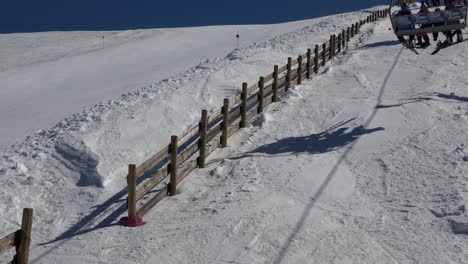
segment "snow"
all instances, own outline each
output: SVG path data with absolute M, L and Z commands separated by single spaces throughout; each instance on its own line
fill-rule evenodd
M 126 32 L 103 50 L 96 43 L 80 49 L 72 43 L 86 43 L 100 32 L 34 33 L 30 39 L 45 39 L 44 43 L 22 61 L 9 57 L 2 45 L 0 58 L 8 58 L 7 68 L 0 73 L 0 82 L 26 86 L 27 80 L 37 83 L 36 91 L 48 98 L 45 104 L 57 114 L 41 121 L 39 103 L 33 100 L 38 112 L 25 108 L 0 119 L 11 123 L 11 130 L 3 133 L 24 139 L 4 149 L 0 158 L 0 204 L 2 237 L 19 227 L 22 207 L 33 207 L 35 211 L 31 263 L 379 263 L 468 263 L 467 212 L 467 147 L 468 111 L 466 89 L 468 78 L 465 73 L 468 45 L 462 43 L 430 56 L 431 48 L 421 51 L 419 56 L 398 44 L 387 19 L 363 26 L 348 48 L 310 80 L 305 81 L 230 139 L 228 148 L 216 150 L 207 161 L 207 168 L 195 170 L 180 186 L 178 195 L 166 198 L 145 216 L 146 225 L 133 229 L 114 225 L 126 211 L 126 165 L 140 162 L 167 144 L 172 134 L 179 135 L 199 119 L 201 109 L 213 110 L 221 106 L 223 97 L 231 97 L 238 93 L 242 82 L 256 80 L 260 75 L 270 73 L 274 64 L 284 65 L 288 56 L 295 56 L 328 39 L 329 35 L 368 15 L 367 10 L 287 24 L 245 27 L 256 41 L 233 51 L 205 41 L 217 35 L 222 43 L 230 43 L 232 34 L 219 35 L 229 27 L 198 28 L 203 34 L 189 35 L 193 29 L 166 29 L 163 45 L 158 30 Z M 172 54 L 181 31 L 185 32 L 183 39 L 206 45 L 196 51 L 187 47 L 174 59 L 167 58 L 153 64 L 158 56 Z M 35 93 L 24 88 L 3 93 L 1 107 L 7 102 L 28 103 L 25 98 Z M 66 91 L 59 85 L 49 89 L 43 74 L 48 71 L 54 73 L 50 80 L 63 78 L 70 88 Z M 48 41 L 55 38 L 71 45 L 53 52 Z M 22 42 L 23 33 L 1 36 L 0 42 Z M 54 105 L 48 96 L 58 92 L 61 105 Z M 91 71 L 96 77 L 91 87 L 86 80 Z M 20 72 L 29 78 L 22 82 Z M 118 57 L 121 53 L 134 55 Z
M 0 128 L 0 148 L 5 148 L 40 129 L 50 127 L 80 110 L 86 106 L 90 107 L 100 102 L 115 98 L 126 92 L 131 92 L 136 89 L 183 72 L 206 59 L 224 56 L 236 47 L 236 33 L 240 33 L 240 46 L 243 47 L 310 24 L 310 20 L 273 25 L 219 26 L 186 28 L 90 32 L 55 32 L 12 34 L 0 34 L 0 87 L 0 119 L 10 125 Z

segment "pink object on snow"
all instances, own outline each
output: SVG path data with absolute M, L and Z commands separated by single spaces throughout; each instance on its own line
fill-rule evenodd
M 123 226 L 130 227 L 136 227 L 144 225 L 144 223 L 142 217 L 138 216 L 133 216 L 131 217 L 123 217 L 119 220 L 119 224 Z

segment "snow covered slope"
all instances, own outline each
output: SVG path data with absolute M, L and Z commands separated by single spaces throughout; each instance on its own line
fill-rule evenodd
M 99 104 L 34 135 L 3 152 L 0 162 L 0 213 L 9 216 L 0 219 L 5 235 L 18 227 L 21 207 L 35 207 L 35 216 L 31 263 L 380 263 L 466 263 L 468 256 L 465 225 L 468 221 L 465 209 L 468 162 L 462 161 L 467 154 L 468 105 L 466 65 L 468 46 L 462 43 L 431 56 L 425 51 L 419 56 L 401 47 L 389 30 L 389 20 L 363 26 L 360 35 L 351 42 L 348 50 L 324 68 L 318 76 L 291 91 L 287 99 L 274 105 L 251 126 L 232 138 L 229 149 L 218 150 L 210 157 L 208 169 L 196 170 L 180 187 L 180 194 L 164 200 L 146 216 L 147 225 L 132 229 L 112 225 L 125 211 L 125 164 L 140 162 L 167 143 L 171 134 L 179 134 L 197 119 L 202 108 L 220 107 L 223 97 L 237 94 L 241 82 L 256 79 L 260 74 L 270 73 L 272 64 L 284 64 L 287 56 L 296 56 L 353 22 L 368 15 L 365 11 L 309 20 L 307 26 L 227 54 L 224 58 L 208 60 L 185 72 L 146 88 L 126 94 L 117 100 Z
M 145 30 L 112 31 L 102 32 L 56 32 L 13 34 L 0 34 L 0 114 L 0 120 L 10 125 L 0 127 L 0 148 L 5 148 L 40 129 L 51 127 L 63 119 L 92 105 L 118 97 L 123 93 L 132 91 L 178 74 L 209 58 L 222 57 L 236 48 L 236 33 L 240 33 L 240 46 L 245 47 L 255 42 L 267 40 L 280 34 L 302 28 L 314 22 L 306 20 L 302 21 L 271 25 L 223 26 Z

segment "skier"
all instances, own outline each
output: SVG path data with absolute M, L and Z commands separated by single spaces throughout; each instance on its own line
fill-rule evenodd
M 430 42 L 429 37 L 427 33 L 418 33 L 417 36 L 417 41 L 416 45 L 420 46 L 420 47 L 424 48 L 430 45 Z M 430 13 L 429 12 L 427 5 L 423 2 L 422 2 L 419 13 L 424 14 Z M 432 24 L 422 24 L 420 27 L 421 29 L 429 27 L 432 27 Z M 424 43 L 423 44 L 422 39 L 424 39 Z
M 446 41 L 446 45 L 450 46 L 453 42 L 453 36 L 457 34 L 457 42 L 462 42 L 463 40 L 462 30 L 458 29 L 453 32 L 449 30 L 450 31 L 445 31 L 444 34 L 447 38 Z M 447 10 L 459 8 L 463 6 L 463 4 L 459 4 L 456 0 L 447 0 L 446 6 L 445 10 Z M 457 20 L 453 20 L 455 21 L 447 21 L 447 25 L 461 23 Z M 464 0 L 465 4 L 466 6 L 466 0 Z
M 407 42 L 403 36 L 398 36 L 399 41 L 403 44 L 402 45 L 409 47 L 413 47 L 413 42 L 415 37 L 414 35 L 410 35 L 408 40 Z M 401 6 L 401 10 L 395 15 L 398 16 L 411 15 L 411 11 L 407 3 L 403 3 Z M 410 30 L 414 28 L 413 26 L 402 26 L 398 27 L 398 30 Z
M 432 33 L 433 37 L 433 41 L 438 41 L 439 32 L 434 32 Z M 446 25 L 445 24 L 444 22 L 440 22 L 438 23 L 434 23 L 433 25 L 434 27 Z M 436 12 L 442 11 L 441 10 L 440 8 L 436 8 L 435 11 Z

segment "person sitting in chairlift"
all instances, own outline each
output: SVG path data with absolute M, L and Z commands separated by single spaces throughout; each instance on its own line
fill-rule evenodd
M 427 33 L 423 32 L 424 33 L 418 33 L 417 36 L 417 41 L 416 45 L 417 45 L 424 48 L 430 45 L 430 42 L 429 37 Z M 422 2 L 419 13 L 424 14 L 430 13 L 429 12 L 428 8 L 424 2 Z M 423 29 L 428 27 L 432 27 L 432 24 L 422 24 L 419 29 Z M 424 44 L 422 41 L 424 38 Z
M 446 42 L 447 45 L 451 45 L 453 42 L 453 36 L 457 34 L 457 42 L 462 42 L 463 40 L 462 30 L 458 29 L 453 32 L 449 30 L 444 32 L 444 35 L 447 37 Z M 466 0 L 461 0 L 465 3 L 460 2 L 460 3 L 456 0 L 446 0 L 446 5 L 445 10 L 456 9 L 461 7 L 466 6 Z M 460 24 L 459 20 L 454 20 L 452 21 L 447 21 L 447 25 Z
M 403 3 L 401 6 L 401 10 L 396 14 L 396 16 L 400 16 L 411 15 L 412 14 L 410 9 L 407 3 Z M 399 41 L 404 45 L 412 48 L 415 36 L 414 35 L 410 35 L 408 40 L 407 42 L 403 36 L 398 36 Z M 397 30 L 409 30 L 414 29 L 414 26 L 410 25 L 405 25 L 403 26 L 399 26 Z

